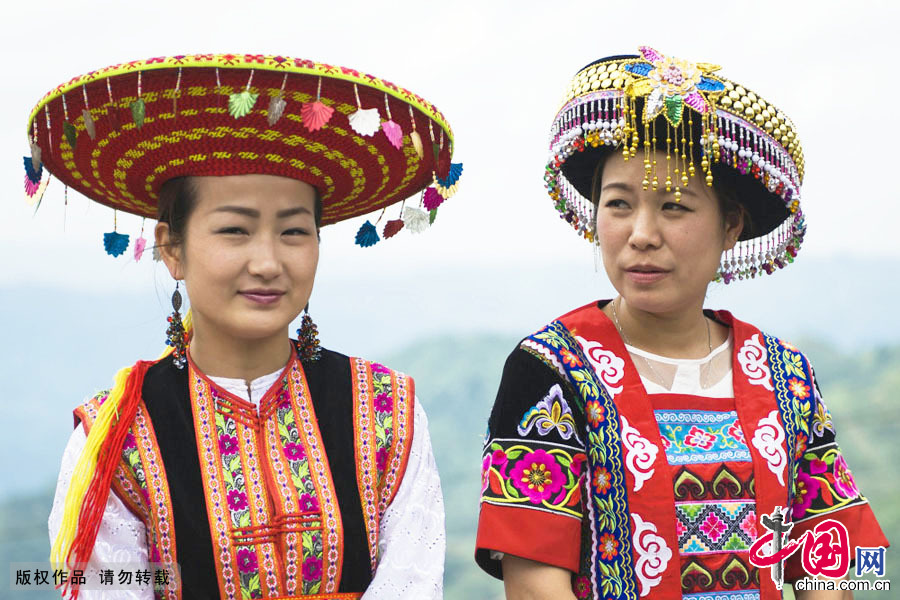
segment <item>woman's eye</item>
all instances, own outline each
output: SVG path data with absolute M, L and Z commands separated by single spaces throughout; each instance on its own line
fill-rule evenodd
M 240 235 L 247 234 L 247 232 L 244 228 L 235 226 L 233 227 L 225 227 L 218 230 L 217 233 L 231 235 Z
M 684 211 L 690 212 L 690 209 L 680 203 L 672 202 L 665 202 L 662 207 L 663 210 Z
M 304 236 L 309 235 L 309 231 L 305 229 L 301 228 L 293 228 L 285 231 L 283 235 L 300 236 Z
M 604 206 L 608 208 L 627 208 L 628 204 L 624 200 L 618 199 L 613 199 L 615 200 L 610 200 L 606 202 Z

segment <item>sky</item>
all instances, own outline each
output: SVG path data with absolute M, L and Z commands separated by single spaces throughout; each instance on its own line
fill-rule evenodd
M 15 3 L 6 9 L 1 41 L 6 54 L 25 58 L 6 61 L 7 84 L 0 100 L 0 134 L 9 159 L 0 170 L 4 201 L 0 205 L 0 256 L 4 257 L 1 283 L 9 285 L 43 285 L 87 291 L 105 288 L 139 291 L 172 284 L 164 270 L 148 260 L 113 259 L 102 252 L 102 233 L 112 229 L 113 212 L 73 192 L 64 211 L 62 186 L 53 182 L 37 214 L 23 202 L 21 156 L 28 153 L 24 134 L 30 109 L 47 90 L 78 74 L 110 64 L 153 56 L 201 52 L 240 52 L 282 54 L 349 66 L 393 80 L 434 102 L 448 118 L 457 139 L 454 159 L 466 165 L 458 194 L 443 206 L 434 228 L 418 236 L 407 232 L 366 250 L 353 245 L 353 236 L 366 216 L 323 230 L 321 275 L 345 278 L 358 271 L 385 267 L 418 273 L 476 264 L 507 272 L 568 261 L 590 264 L 590 248 L 557 217 L 541 182 L 549 127 L 569 78 L 582 66 L 601 56 L 635 52 L 638 45 L 649 44 L 665 54 L 722 65 L 721 73 L 755 91 L 791 116 L 803 144 L 807 169 L 801 197 L 810 228 L 800 257 L 900 259 L 896 228 L 900 214 L 890 140 L 896 139 L 899 126 L 891 105 L 900 91 L 890 42 L 900 21 L 895 2 L 783 2 L 721 3 L 702 11 L 674 10 L 671 2 L 403 2 L 381 3 L 239 2 L 191 3 L 163 0 L 150 3 L 90 2 L 43 2 L 39 18 L 27 3 Z M 142 227 L 140 219 L 120 215 L 118 230 L 136 236 Z
M 405 232 L 365 250 L 352 243 L 364 217 L 323 229 L 320 264 L 310 308 L 327 347 L 376 360 L 422 337 L 490 332 L 507 334 L 511 343 L 572 308 L 614 293 L 586 243 L 556 216 L 542 182 L 550 126 L 568 81 L 582 66 L 606 55 L 634 53 L 641 44 L 690 61 L 720 64 L 722 75 L 743 84 L 788 114 L 800 135 L 807 166 L 801 197 L 810 230 L 796 263 L 765 280 L 710 287 L 709 302 L 788 339 L 820 336 L 846 349 L 900 342 L 900 323 L 890 317 L 900 292 L 900 249 L 893 141 L 900 126 L 893 104 L 900 95 L 894 47 L 900 9 L 890 2 L 710 2 L 690 11 L 673 2 L 352 2 L 330 3 L 220 0 L 216 2 L 45 2 L 38 7 L 22 2 L 5 5 L 0 37 L 6 75 L 0 101 L 0 142 L 6 151 L 0 170 L 0 322 L 9 342 L 0 346 L 0 374 L 14 403 L 5 416 L 9 435 L 0 455 L 23 451 L 16 435 L 50 442 L 32 445 L 2 474 L 6 492 L 39 488 L 51 482 L 71 424 L 68 411 L 94 390 L 107 387 L 116 369 L 139 358 L 155 358 L 161 351 L 173 282 L 161 264 L 105 255 L 101 235 L 112 229 L 113 212 L 72 192 L 64 210 L 62 185 L 52 181 L 38 213 L 24 203 L 22 162 L 28 114 L 45 92 L 76 75 L 112 64 L 156 56 L 195 53 L 281 54 L 352 67 L 395 82 L 434 102 L 448 119 L 456 136 L 454 160 L 465 164 L 458 194 L 443 206 L 433 227 L 418 236 Z M 136 237 L 141 219 L 119 214 L 118 230 Z

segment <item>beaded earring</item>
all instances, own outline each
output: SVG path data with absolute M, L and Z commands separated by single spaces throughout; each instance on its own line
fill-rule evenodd
M 308 303 L 304 309 L 304 314 L 301 322 L 301 326 L 297 331 L 299 356 L 302 362 L 313 362 L 318 360 L 321 355 L 321 349 L 318 337 L 318 329 L 308 312 Z
M 182 298 L 178 288 L 180 282 L 176 281 L 176 289 L 172 296 L 173 313 L 168 317 L 167 344 L 173 348 L 173 362 L 175 367 L 179 369 L 183 369 L 186 363 L 186 352 L 187 336 L 183 325 L 181 316 L 179 311 L 182 305 Z

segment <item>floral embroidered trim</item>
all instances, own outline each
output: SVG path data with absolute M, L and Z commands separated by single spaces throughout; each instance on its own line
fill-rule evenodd
M 720 462 L 751 462 L 751 456 L 744 438 L 744 434 L 735 411 L 665 410 L 655 410 L 654 414 L 657 421 L 669 464 L 673 465 Z
M 215 429 L 215 443 L 218 448 L 218 465 L 221 469 L 223 485 L 221 492 L 225 495 L 228 511 L 226 515 L 237 560 L 238 583 L 242 597 L 261 597 L 263 593 L 261 578 L 266 575 L 268 591 L 278 593 L 275 565 L 273 560 L 274 548 L 270 542 L 260 543 L 248 535 L 256 526 L 269 524 L 270 520 L 266 496 L 260 484 L 260 474 L 256 466 L 255 454 L 256 442 L 253 429 L 234 417 L 234 413 L 242 409 L 231 406 L 227 399 L 221 398 L 214 387 L 207 384 L 205 393 L 213 402 Z
M 581 507 L 581 492 L 585 471 L 583 467 L 587 459 L 586 455 L 573 447 L 541 442 L 525 444 L 520 439 L 493 439 L 486 449 L 482 464 L 482 501 L 491 504 L 523 507 L 581 519 L 583 515 Z
M 142 400 L 136 412 L 132 428 L 146 478 L 147 490 L 151 501 L 149 505 L 152 522 L 151 536 L 154 542 L 154 549 L 151 553 L 151 559 L 157 554 L 160 562 L 167 565 L 176 565 L 176 551 L 174 543 L 174 526 L 172 522 L 173 512 L 167 479 L 161 458 L 158 453 L 158 446 L 152 424 Z M 167 591 L 168 598 L 177 598 L 177 593 L 172 585 Z
M 294 422 L 294 416 L 289 398 L 282 396 L 279 400 L 275 413 L 267 418 L 265 424 L 265 439 L 268 451 L 268 461 L 273 470 L 276 487 L 272 492 L 277 495 L 276 500 L 280 500 L 283 512 L 288 515 L 299 513 L 299 490 L 309 490 L 314 493 L 315 488 L 309 475 L 308 463 L 305 463 L 305 471 L 299 460 L 305 460 L 306 450 L 298 443 L 299 437 Z M 299 566 L 303 562 L 298 552 L 298 545 L 302 544 L 301 536 L 295 531 L 287 531 L 284 536 L 285 589 L 287 594 L 297 594 Z M 298 463 L 294 466 L 291 462 L 291 456 Z
M 335 488 L 311 400 L 309 396 L 304 374 L 299 360 L 295 357 L 289 369 L 290 396 L 295 415 L 300 418 L 297 423 L 302 431 L 310 469 L 316 489 L 316 494 L 320 507 L 324 528 L 322 544 L 323 561 L 318 563 L 311 557 L 304 559 L 303 570 L 304 580 L 315 579 L 321 574 L 322 582 L 321 591 L 325 593 L 334 593 L 338 588 L 343 559 L 339 544 L 343 537 L 342 521 L 335 494 Z M 305 548 L 308 543 L 304 540 Z
M 230 515 L 226 514 L 227 501 L 223 491 L 224 481 L 220 469 L 216 449 L 218 441 L 215 437 L 215 412 L 208 385 L 202 378 L 191 372 L 190 385 L 191 404 L 194 420 L 202 475 L 205 493 L 218 580 L 221 595 L 228 600 L 236 599 L 237 583 L 232 559 L 229 519 Z
M 724 501 L 722 502 L 689 502 L 676 504 L 676 529 L 678 537 L 680 555 L 703 554 L 726 551 L 748 551 L 757 536 L 757 522 L 755 501 Z
M 634 538 L 633 543 L 637 559 L 635 563 L 635 572 L 640 582 L 640 596 L 643 597 L 648 595 L 653 587 L 659 584 L 669 561 L 672 557 L 672 551 L 667 546 L 663 537 L 657 535 L 657 527 L 651 522 L 646 522 L 636 513 L 632 513 L 631 516 L 634 522 Z
M 393 396 L 392 421 L 393 425 L 392 438 L 390 442 L 390 451 L 380 488 L 380 496 L 378 512 L 379 523 L 388 506 L 396 494 L 402 480 L 408 460 L 413 433 L 413 428 L 415 384 L 412 378 L 401 373 L 390 371 Z M 380 365 L 373 365 L 373 373 L 378 366 L 386 372 L 388 371 Z
M 582 443 L 577 433 L 574 418 L 571 409 L 563 396 L 562 387 L 558 384 L 554 384 L 550 389 L 545 397 L 523 415 L 517 428 L 519 435 L 526 436 L 536 426 L 539 436 L 547 436 L 555 429 L 563 440 L 568 440 L 574 436 L 576 441 Z
M 623 467 L 622 445 L 619 441 L 619 414 L 605 384 L 598 382 L 595 370 L 589 363 L 580 343 L 561 321 L 556 320 L 523 341 L 521 347 L 543 362 L 560 371 L 576 393 L 578 408 L 584 411 L 587 419 L 587 452 L 592 484 L 590 500 L 586 502 L 590 516 L 590 539 L 595 541 L 590 548 L 592 596 L 613 595 L 621 599 L 634 600 L 638 597 L 632 552 L 631 530 Z M 617 543 L 617 553 L 602 552 L 597 543 L 606 534 L 610 534 Z
M 812 398 L 809 392 L 813 385 L 811 368 L 807 360 L 795 347 L 772 336 L 764 335 L 777 404 L 780 412 L 788 448 L 788 473 L 790 478 L 787 484 L 790 499 L 794 498 L 800 458 L 808 446 L 812 416 Z
M 783 446 L 785 441 L 785 433 L 778 419 L 778 410 L 772 410 L 768 416 L 760 419 L 752 441 L 753 446 L 757 448 L 762 456 L 767 462 L 769 470 L 776 475 L 781 484 L 785 486 L 785 469 L 788 463 L 787 455 Z
M 375 571 L 377 556 L 377 544 L 379 524 L 377 510 L 378 497 L 377 492 L 376 439 L 374 418 L 372 384 L 372 374 L 366 361 L 359 358 L 351 359 L 351 369 L 353 384 L 354 406 L 355 419 L 354 428 L 357 480 L 366 529 L 372 572 Z
M 639 431 L 630 425 L 624 416 L 621 416 L 622 426 L 622 444 L 626 450 L 626 466 L 634 477 L 635 481 L 633 491 L 638 492 L 642 487 L 644 482 L 652 477 L 655 471 L 653 464 L 659 450 L 657 446 L 641 435 Z
M 754 334 L 751 338 L 747 339 L 737 354 L 737 358 L 739 365 L 751 384 L 755 385 L 759 385 L 770 391 L 775 391 L 772 384 L 770 371 L 767 365 L 767 353 L 759 339 L 759 334 Z
M 836 444 L 832 443 L 815 448 L 803 455 L 803 467 L 798 471 L 797 487 L 792 506 L 792 516 L 795 523 L 838 511 L 853 505 L 862 504 L 867 502 L 860 492 L 845 460 Z

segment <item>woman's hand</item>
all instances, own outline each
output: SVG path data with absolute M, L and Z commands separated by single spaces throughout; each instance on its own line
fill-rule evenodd
M 572 590 L 572 573 L 565 569 L 507 554 L 502 558 L 502 567 L 505 590 L 507 600 L 575 600 L 575 596 Z

